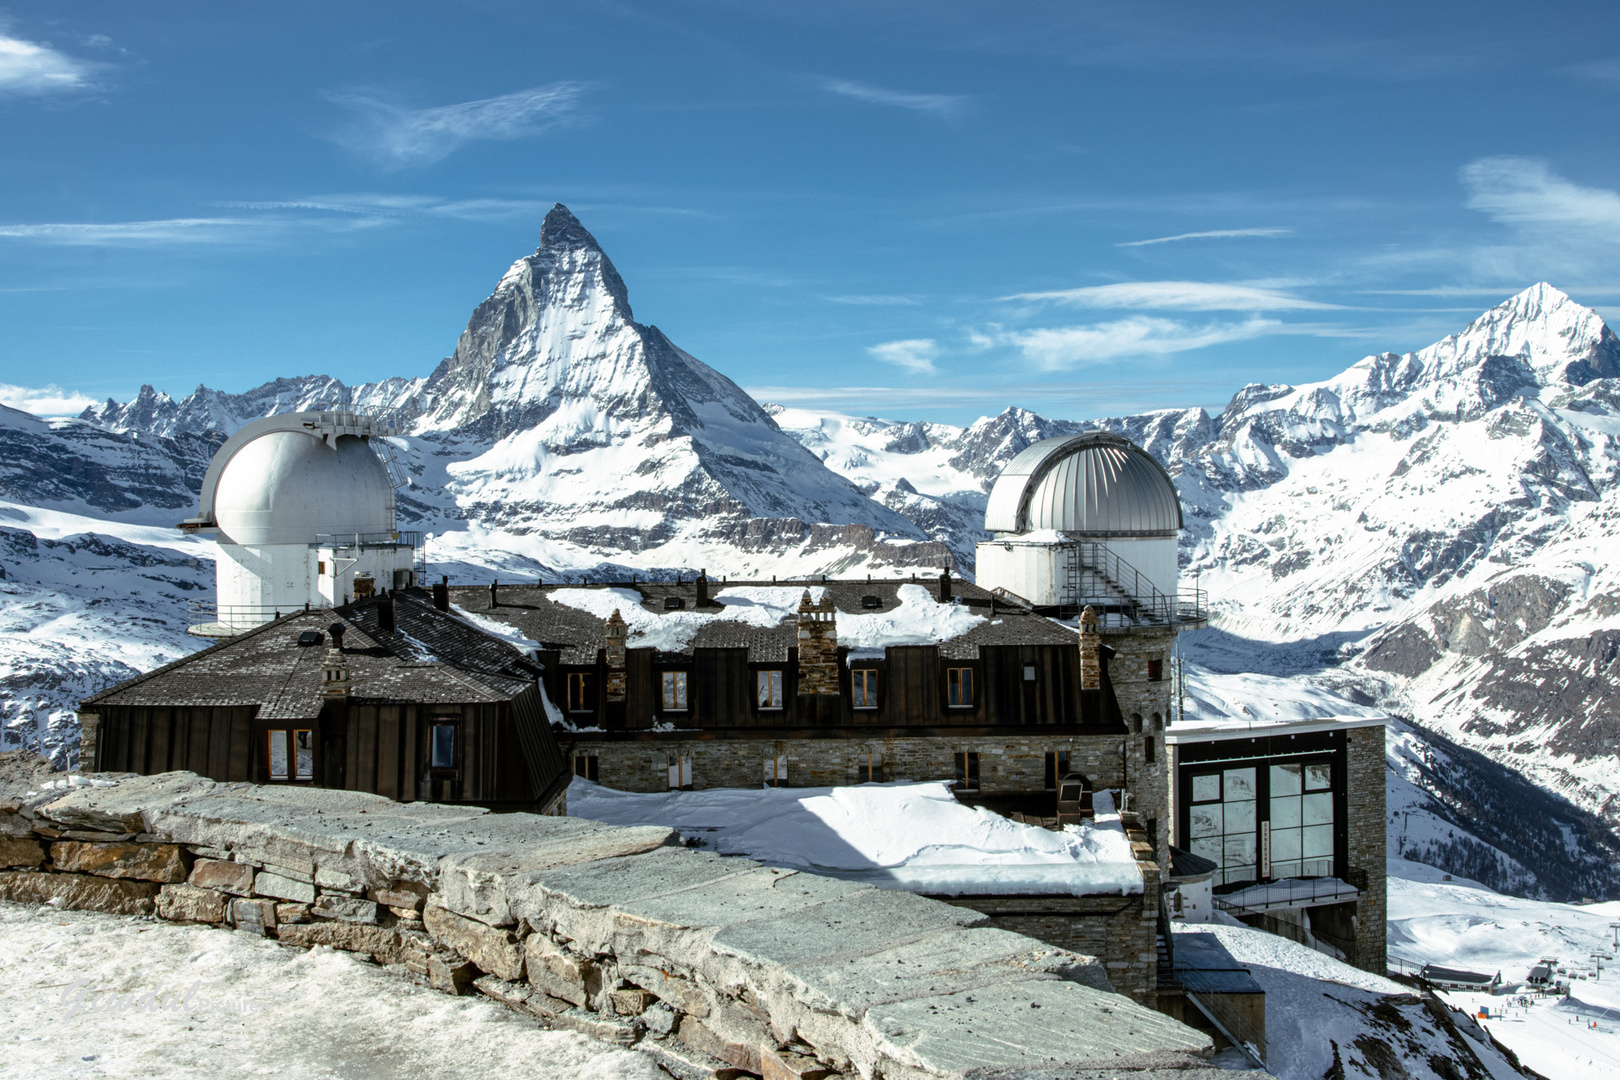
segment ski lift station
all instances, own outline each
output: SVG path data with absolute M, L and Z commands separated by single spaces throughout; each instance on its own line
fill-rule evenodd
M 397 529 L 395 492 L 398 487 L 385 437 L 394 433 L 375 419 L 354 412 L 308 412 L 275 415 L 246 425 L 224 442 L 203 478 L 198 514 L 179 525 L 187 533 L 211 534 L 218 543 L 214 618 L 189 627 L 191 633 L 205 637 L 229 637 L 304 608 L 331 608 L 387 590 L 416 585 L 415 561 L 421 534 Z

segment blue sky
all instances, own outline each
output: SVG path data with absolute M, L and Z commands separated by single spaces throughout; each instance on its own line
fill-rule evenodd
M 636 315 L 764 399 L 898 417 L 962 421 L 1015 404 L 1073 419 L 1189 404 L 1218 409 L 1243 383 L 1318 380 L 1371 352 L 1421 348 L 1522 287 L 1546 279 L 1608 315 L 1620 313 L 1619 9 L 1611 4 L 1058 4 L 690 2 L 148 5 L 89 1 L 0 8 L 0 399 L 48 413 L 150 384 L 180 396 L 200 383 L 237 391 L 277 376 L 325 372 L 350 382 L 430 372 L 508 265 L 533 249 L 545 208 L 562 200 L 594 231 L 628 282 Z

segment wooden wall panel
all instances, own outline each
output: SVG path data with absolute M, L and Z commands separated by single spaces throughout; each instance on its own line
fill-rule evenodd
M 415 801 L 419 798 L 420 782 L 423 778 L 419 708 L 415 705 L 401 706 L 402 786 L 400 801 Z
M 262 751 L 255 747 L 253 735 L 253 722 L 256 709 L 249 707 L 237 707 L 223 710 L 229 714 L 228 763 L 224 779 L 230 781 L 246 781 L 259 779 L 254 773 Z
M 397 800 L 399 795 L 399 771 L 401 730 L 400 719 L 400 707 L 396 705 L 386 705 L 379 708 L 378 737 L 378 751 L 379 757 L 377 785 L 373 790 L 378 794 Z

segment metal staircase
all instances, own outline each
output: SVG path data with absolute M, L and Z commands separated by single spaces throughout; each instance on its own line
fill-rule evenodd
M 1158 590 L 1148 577 L 1116 555 L 1106 544 L 1095 541 L 1075 541 L 1066 545 L 1065 578 L 1062 609 L 1076 613 L 1087 606 L 1092 607 L 1104 627 L 1167 627 L 1206 620 L 1203 591 L 1195 589 L 1168 596 Z

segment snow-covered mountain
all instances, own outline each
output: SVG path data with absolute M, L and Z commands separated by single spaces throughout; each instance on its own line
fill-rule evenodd
M 965 428 L 779 410 L 778 420 L 824 460 L 887 503 L 927 524 L 955 512 L 952 528 L 971 527 L 1000 464 L 1034 439 L 1088 427 L 1112 429 L 1146 446 L 1175 475 L 1188 516 L 1182 563 L 1208 592 L 1216 614 L 1212 629 L 1189 636 L 1194 668 L 1208 678 L 1255 672 L 1297 684 L 1287 693 L 1318 708 L 1317 690 L 1408 717 L 1421 726 L 1392 741 L 1393 786 L 1405 813 L 1419 807 L 1429 832 L 1409 835 L 1411 848 L 1500 887 L 1568 895 L 1620 893 L 1620 772 L 1613 768 L 1620 737 L 1620 574 L 1609 557 L 1620 533 L 1620 344 L 1598 314 L 1542 283 L 1488 311 L 1457 334 L 1415 353 L 1372 355 L 1322 384 L 1244 387 L 1216 419 L 1195 408 L 1073 424 L 1012 410 Z
M 1303 694 L 1393 711 L 1412 720 L 1413 743 L 1391 758 L 1410 798 L 1451 839 L 1474 813 L 1511 814 L 1504 792 L 1535 803 L 1547 829 L 1474 829 L 1473 847 L 1450 845 L 1458 869 L 1506 888 L 1620 893 L 1614 840 L 1620 820 L 1620 777 L 1611 766 L 1620 738 L 1620 582 L 1606 557 L 1620 528 L 1620 344 L 1595 313 L 1542 283 L 1490 310 L 1459 333 L 1416 353 L 1371 356 L 1317 385 L 1243 387 L 1218 418 L 1194 408 L 1077 423 L 1012 408 L 963 428 L 757 405 L 736 385 L 633 318 L 624 283 L 594 238 L 560 205 L 547 216 L 536 252 L 515 262 L 472 316 L 453 353 L 429 375 L 348 387 L 325 375 L 279 380 L 239 395 L 201 388 L 178 400 L 152 389 L 60 422 L 0 410 L 0 509 L 37 540 L 2 555 L 14 615 L 0 636 L 14 651 L 13 675 L 59 689 L 11 696 L 10 729 L 58 726 L 84 681 L 73 666 L 88 648 L 96 678 L 113 677 L 184 649 L 182 596 L 205 587 L 207 544 L 129 531 L 183 517 L 217 442 L 252 418 L 297 408 L 360 407 L 391 418 L 402 433 L 394 447 L 410 478 L 401 514 L 433 536 L 429 558 L 453 574 L 621 576 L 627 569 L 709 569 L 716 574 L 845 573 L 872 567 L 928 569 L 951 557 L 968 572 L 988 489 L 1004 463 L 1036 439 L 1102 426 L 1142 443 L 1175 475 L 1188 514 L 1183 563 L 1211 595 L 1216 623 L 1189 641 L 1196 670 L 1209 680 L 1244 672 L 1289 681 Z M 141 601 L 77 588 L 103 571 L 176 558 L 190 568 Z M 1553 835 L 1573 837 L 1558 867 L 1540 866 L 1533 849 Z M 95 631 L 60 640 L 65 611 Z M 138 642 L 120 668 L 124 640 Z
M 425 378 L 396 378 L 350 388 L 326 376 L 281 379 L 236 396 L 201 387 L 180 401 L 147 387 L 127 405 L 112 401 L 85 411 L 80 419 L 102 428 L 144 436 L 221 438 L 254 418 L 295 409 L 355 407 L 387 417 L 403 432 L 395 447 L 413 481 L 400 501 L 407 519 L 437 534 L 439 560 L 518 572 L 587 572 L 605 562 L 649 568 L 715 567 L 730 572 L 776 572 L 791 563 L 802 572 L 838 572 L 862 565 L 936 569 L 950 554 L 903 514 L 873 500 L 783 432 L 767 412 L 730 380 L 674 345 L 657 327 L 635 322 L 623 280 L 593 236 L 560 203 L 545 217 L 537 251 L 516 261 L 473 313 L 452 354 Z

